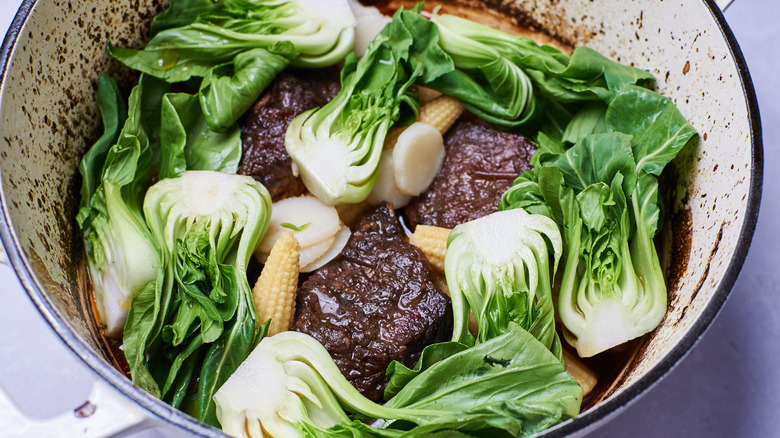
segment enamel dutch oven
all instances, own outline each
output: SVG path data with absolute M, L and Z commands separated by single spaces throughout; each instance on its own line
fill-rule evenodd
M 719 311 L 737 277 L 748 250 L 758 214 L 762 180 L 762 145 L 757 101 L 745 62 L 717 4 L 709 0 L 559 0 L 486 0 L 476 5 L 484 21 L 498 20 L 536 30 L 569 46 L 588 45 L 616 60 L 651 71 L 657 79 L 657 89 L 673 100 L 701 135 L 672 164 L 664 179 L 672 203 L 665 216 L 670 220 L 659 241 L 669 289 L 669 308 L 659 328 L 643 339 L 635 356 L 610 387 L 601 392 L 600 401 L 575 418 L 541 434 L 546 437 L 583 435 L 623 409 L 667 373 L 688 352 Z M 0 109 L 0 234 L 10 262 L 38 310 L 70 349 L 100 377 L 89 401 L 77 414 L 55 419 L 55 432 L 40 430 L 47 424 L 16 422 L 15 432 L 38 436 L 70 435 L 88 429 L 95 437 L 162 424 L 172 431 L 215 437 L 224 435 L 155 399 L 135 386 L 112 364 L 112 356 L 93 321 L 83 266 L 83 248 L 75 217 L 80 180 L 76 168 L 81 156 L 102 130 L 94 96 L 98 74 L 107 70 L 122 81 L 122 68 L 105 54 L 106 39 L 120 46 L 141 47 L 150 17 L 163 9 L 160 0 L 25 0 L 6 37 L 0 55 L 2 82 Z M 474 2 L 454 0 L 474 9 Z M 0 429 L 10 421 L 0 415 Z

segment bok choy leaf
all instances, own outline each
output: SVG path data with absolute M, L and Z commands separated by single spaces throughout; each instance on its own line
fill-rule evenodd
M 215 396 L 218 416 L 225 432 L 238 437 L 259 437 L 338 436 L 422 437 L 435 433 L 476 433 L 482 436 L 528 436 L 578 414 L 582 389 L 566 372 L 562 363 L 531 335 L 515 324 L 510 324 L 505 333 L 472 348 L 466 348 L 436 362 L 409 380 L 400 391 L 383 406 L 364 398 L 343 376 L 325 349 L 313 338 L 297 332 L 284 332 L 264 339 Z M 383 419 L 371 426 L 347 416 L 345 410 L 364 418 Z
M 268 48 L 249 50 L 238 55 L 231 62 L 217 66 L 208 72 L 201 83 L 198 95 L 207 122 L 215 130 L 226 130 L 235 127 L 235 123 L 256 101 L 266 87 L 295 57 L 297 53 L 293 45 L 287 42 L 279 42 Z
M 242 148 L 239 126 L 235 125 L 224 131 L 215 131 L 210 128 L 202 111 L 197 96 L 185 93 L 168 93 L 163 96 L 161 108 L 161 160 L 159 172 L 160 179 L 178 177 L 187 170 L 210 170 L 228 173 L 236 173 L 241 158 Z

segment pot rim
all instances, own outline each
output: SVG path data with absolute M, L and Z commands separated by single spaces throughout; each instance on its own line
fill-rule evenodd
M 747 106 L 752 150 L 751 159 L 751 178 L 744 220 L 735 251 L 718 288 L 698 319 L 693 324 L 677 345 L 652 368 L 625 390 L 570 420 L 545 431 L 541 435 L 547 437 L 560 437 L 579 432 L 589 431 L 616 415 L 647 392 L 687 355 L 709 327 L 727 299 L 740 272 L 749 249 L 757 222 L 762 192 L 763 174 L 763 152 L 762 131 L 758 103 L 754 87 L 744 56 L 734 35 L 714 0 L 701 0 L 710 11 L 727 44 L 731 56 L 735 63 Z M 107 362 L 90 350 L 48 300 L 35 280 L 29 265 L 22 255 L 19 242 L 12 228 L 4 192 L 0 191 L 0 238 L 9 260 L 28 296 L 46 321 L 67 346 L 99 377 L 163 422 L 202 436 L 225 437 L 218 429 L 206 425 L 160 401 L 139 388 Z M 0 47 L 0 98 L 3 92 L 8 63 L 22 28 L 38 0 L 23 0 L 21 5 Z

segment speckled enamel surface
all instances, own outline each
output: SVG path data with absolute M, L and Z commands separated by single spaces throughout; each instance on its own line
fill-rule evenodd
M 486 5 L 512 15 L 515 22 L 541 30 L 569 45 L 588 45 L 617 60 L 649 70 L 656 76 L 658 91 L 672 98 L 701 135 L 674 163 L 677 187 L 675 208 L 666 212 L 676 231 L 666 233 L 664 260 L 670 261 L 670 307 L 661 326 L 645 341 L 638 355 L 609 396 L 616 397 L 658 366 L 660 360 L 679 344 L 712 299 L 738 246 L 747 208 L 751 178 L 752 141 L 747 105 L 736 65 L 714 17 L 704 2 L 684 0 L 539 0 L 519 1 L 485 0 Z M 94 100 L 96 77 L 104 69 L 130 80 L 115 63 L 108 60 L 104 49 L 107 38 L 119 46 L 140 45 L 150 17 L 161 8 L 158 1 L 39 0 L 22 28 L 11 55 L 3 83 L 0 107 L 0 165 L 3 206 L 28 270 L 56 309 L 97 356 L 106 354 L 98 333 L 89 322 L 89 306 L 84 297 L 84 281 L 76 269 L 83 261 L 81 240 L 74 220 L 80 179 L 76 167 L 86 147 L 100 135 L 100 123 Z
M 136 1 L 121 2 L 41 1 L 36 3 L 15 44 L 3 82 L 0 112 L 0 151 L 3 197 L 7 213 L 29 268 L 56 308 L 71 323 L 72 327 L 93 350 L 101 354 L 104 347 L 88 316 L 90 306 L 80 288 L 77 268 L 82 262 L 82 246 L 75 218 L 80 180 L 76 170 L 80 157 L 102 129 L 95 101 L 96 75 L 105 70 L 116 72 L 114 76 L 129 78 L 105 52 L 107 38 L 120 45 L 140 44 L 149 19 L 159 8 L 158 2 Z

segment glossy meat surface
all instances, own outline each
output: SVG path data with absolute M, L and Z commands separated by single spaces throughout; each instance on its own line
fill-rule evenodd
M 429 344 L 449 339 L 452 327 L 450 300 L 434 284 L 432 267 L 419 249 L 407 243 L 398 220 L 388 204 L 381 204 L 365 214 L 353 230 L 351 239 L 338 257 L 311 275 L 298 291 L 295 318 L 292 329 L 313 336 L 325 346 L 347 379 L 365 396 L 376 401 L 381 400 L 386 382 L 385 371 L 391 360 L 398 360 L 411 367 L 415 364 L 423 348 Z
M 482 217 L 497 211 L 501 195 L 509 188 L 516 177 L 530 169 L 530 159 L 536 148 L 528 139 L 518 134 L 496 130 L 472 117 L 461 117 L 445 136 L 446 156 L 442 168 L 427 191 L 407 204 L 405 212 L 412 227 L 421 224 L 452 228 L 459 224 Z

